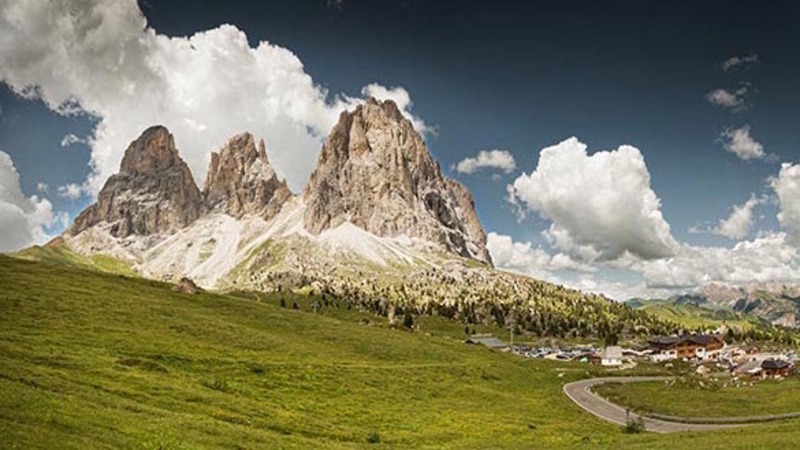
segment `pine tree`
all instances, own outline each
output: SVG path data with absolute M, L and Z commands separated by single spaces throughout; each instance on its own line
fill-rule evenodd
M 413 317 L 410 312 L 406 312 L 404 316 L 403 325 L 410 330 L 413 329 L 414 321 Z

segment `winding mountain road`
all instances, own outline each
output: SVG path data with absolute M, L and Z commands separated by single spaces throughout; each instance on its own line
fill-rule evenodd
M 629 419 L 641 418 L 647 431 L 662 433 L 667 433 L 693 431 L 711 431 L 741 426 L 745 424 L 697 424 L 666 421 L 638 415 L 623 408 L 601 397 L 590 390 L 594 386 L 610 382 L 623 383 L 654 381 L 665 381 L 672 377 L 606 377 L 582 380 L 566 384 L 563 388 L 565 395 L 586 411 L 606 421 L 620 425 L 625 425 Z

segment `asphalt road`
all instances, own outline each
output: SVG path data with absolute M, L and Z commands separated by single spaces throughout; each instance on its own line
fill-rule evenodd
M 566 384 L 563 388 L 564 394 L 586 411 L 606 421 L 620 425 L 626 425 L 628 418 L 633 419 L 641 417 L 633 412 L 627 413 L 626 409 L 608 401 L 590 391 L 590 387 L 609 382 L 625 383 L 651 381 L 662 381 L 667 380 L 671 377 L 607 377 L 583 380 Z M 647 431 L 662 433 L 667 433 L 693 431 L 710 431 L 742 426 L 742 424 L 692 424 L 676 422 L 672 422 L 641 416 Z

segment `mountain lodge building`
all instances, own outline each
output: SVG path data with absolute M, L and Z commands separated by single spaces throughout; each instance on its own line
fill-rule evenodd
M 725 343 L 721 335 L 711 334 L 689 334 L 691 335 L 669 336 L 662 336 L 649 341 L 650 346 L 653 351 L 652 355 L 652 359 L 656 361 L 661 361 L 673 359 L 692 359 L 705 360 L 715 355 L 720 349 L 724 348 Z

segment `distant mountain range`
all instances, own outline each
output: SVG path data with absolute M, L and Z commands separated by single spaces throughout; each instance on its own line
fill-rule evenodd
M 800 284 L 774 282 L 766 283 L 755 282 L 736 286 L 717 283 L 706 284 L 695 292 L 671 297 L 667 299 L 632 299 L 627 302 L 630 306 L 655 312 L 657 308 L 666 306 L 681 307 L 684 314 L 693 309 L 697 318 L 706 317 L 716 317 L 722 320 L 736 320 L 748 317 L 755 317 L 775 325 L 796 328 L 800 325 Z

